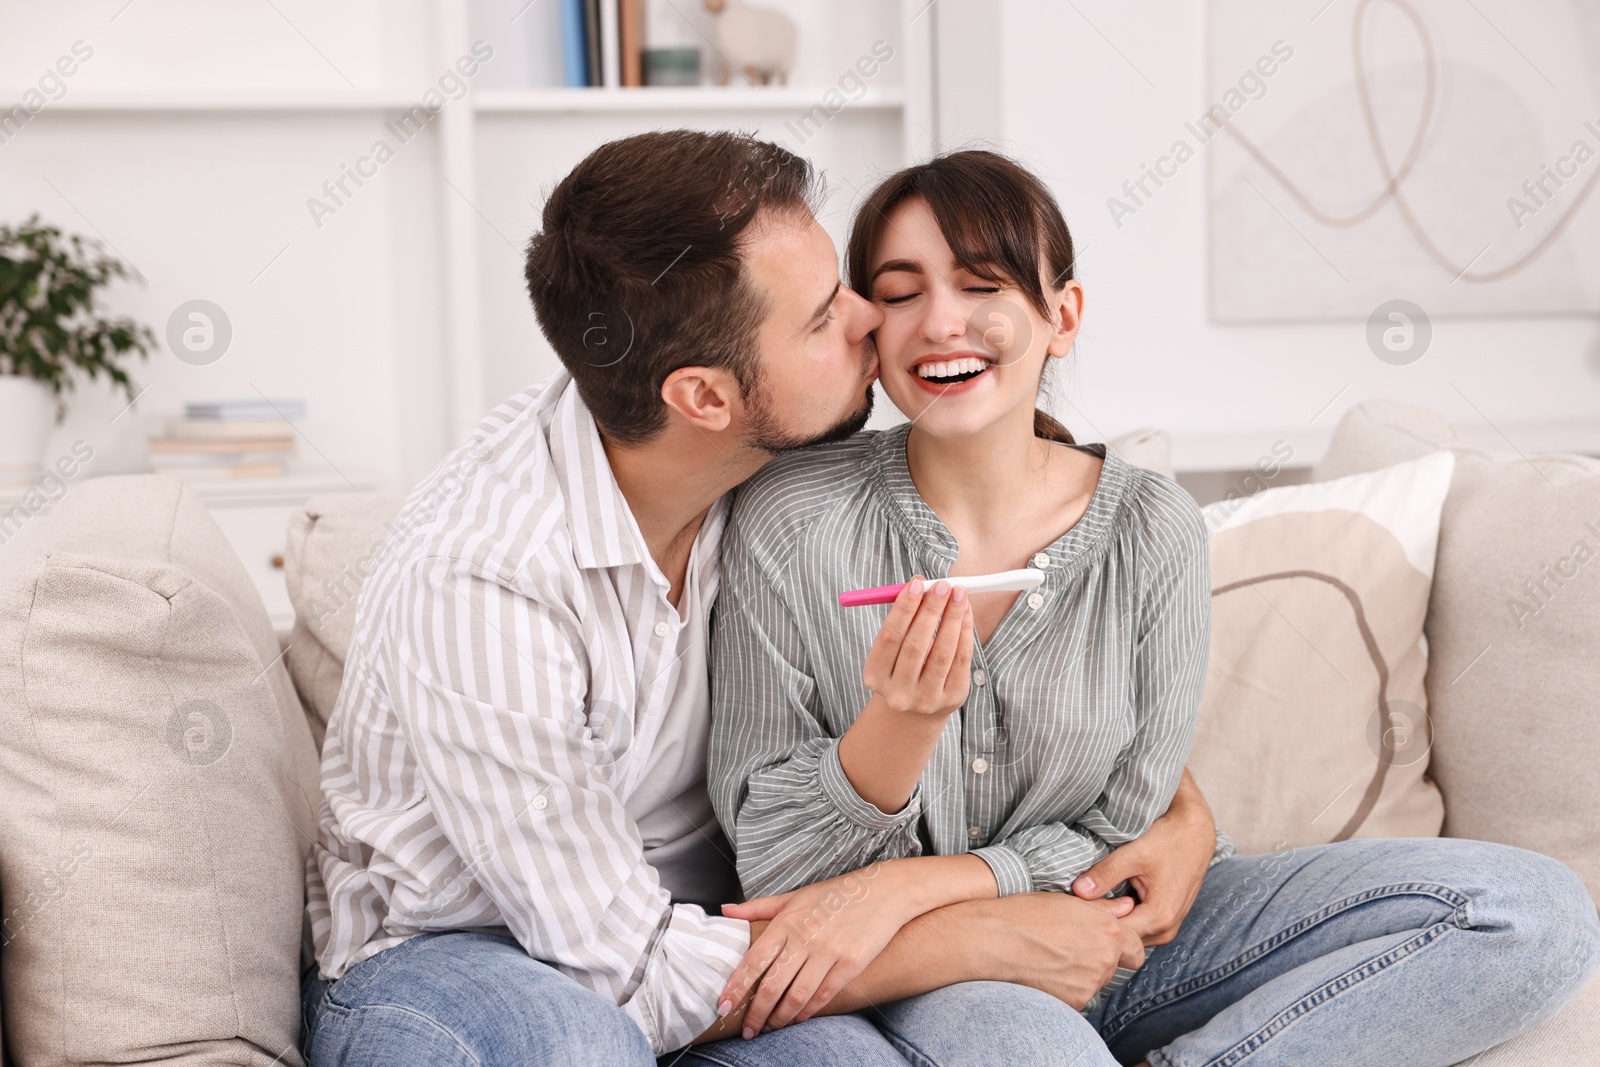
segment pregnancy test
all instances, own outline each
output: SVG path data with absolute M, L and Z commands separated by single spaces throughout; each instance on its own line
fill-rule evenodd
M 985 575 L 948 577 L 941 579 L 923 579 L 929 587 L 936 581 L 946 581 L 950 586 L 964 588 L 973 593 L 982 592 L 1017 591 L 1035 588 L 1044 581 L 1044 572 L 1035 568 L 1024 568 Z M 842 592 L 838 598 L 841 607 L 852 607 L 892 603 L 908 583 L 897 584 Z

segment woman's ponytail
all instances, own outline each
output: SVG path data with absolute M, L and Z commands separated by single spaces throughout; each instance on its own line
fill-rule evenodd
M 1058 420 L 1041 410 L 1036 409 L 1034 420 L 1034 435 L 1043 439 L 1069 445 L 1076 444 L 1074 437 L 1068 429 Z

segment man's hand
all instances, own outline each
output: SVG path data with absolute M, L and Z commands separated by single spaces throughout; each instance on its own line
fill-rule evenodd
M 1147 948 L 1171 942 L 1195 901 L 1216 846 L 1214 818 L 1209 807 L 1186 768 L 1168 811 L 1155 821 L 1145 834 L 1115 850 L 1072 883 L 1074 894 L 1085 899 L 1099 898 L 1126 879 L 1139 900 L 1138 904 L 1123 922 L 1136 932 Z

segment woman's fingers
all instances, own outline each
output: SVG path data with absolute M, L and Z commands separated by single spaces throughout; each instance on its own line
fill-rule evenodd
M 823 980 L 804 1007 L 796 1017 L 795 1022 L 804 1022 L 815 1016 L 819 1012 L 848 984 L 850 978 L 844 976 L 846 969 L 837 964 Z
M 966 590 L 958 587 L 953 590 L 946 601 L 942 615 L 938 623 L 938 631 L 928 655 L 919 681 L 926 694 L 931 697 L 943 695 L 949 675 L 960 648 L 966 619 L 970 612 Z
M 809 1003 L 829 972 L 831 964 L 813 956 L 806 961 L 767 1020 L 766 1027 L 772 1030 L 780 1029 L 790 1024 Z
M 925 593 L 926 584 L 918 574 L 898 594 L 880 628 L 868 655 L 864 672 L 864 680 L 868 687 L 876 691 L 887 684 L 891 678 L 904 639 Z
M 739 1005 L 745 1002 L 758 982 L 777 958 L 786 942 L 786 933 L 781 924 L 772 923 L 752 945 L 729 979 L 718 1002 L 719 1015 L 725 1015 Z
M 747 1038 L 759 1034 L 766 1025 L 771 1013 L 792 982 L 796 973 L 805 961 L 805 955 L 791 946 L 782 951 L 766 970 L 755 990 L 755 994 L 745 1012 L 743 1034 Z
M 965 613 L 960 621 L 957 647 L 954 659 L 944 681 L 948 698 L 963 704 L 970 689 L 972 664 L 976 641 L 974 616 L 969 602 Z
M 775 918 L 795 895 L 791 892 L 772 896 L 755 898 L 741 903 L 722 904 L 723 916 L 750 921 L 769 920 Z
M 895 681 L 913 688 L 920 679 L 925 661 L 934 644 L 935 637 L 952 589 L 946 582 L 938 581 L 925 593 L 900 646 L 893 672 Z

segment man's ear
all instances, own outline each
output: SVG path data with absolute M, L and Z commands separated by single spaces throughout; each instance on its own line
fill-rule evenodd
M 742 400 L 737 380 L 727 369 L 690 366 L 673 371 L 663 383 L 661 393 L 663 402 L 687 422 L 709 433 L 724 431 L 733 423 Z
M 1054 296 L 1057 324 L 1047 347 L 1047 355 L 1057 357 L 1064 357 L 1070 352 L 1081 324 L 1084 294 L 1080 283 L 1075 278 L 1067 281 Z

